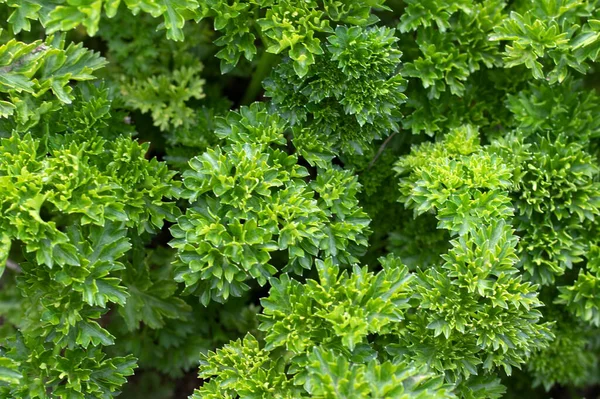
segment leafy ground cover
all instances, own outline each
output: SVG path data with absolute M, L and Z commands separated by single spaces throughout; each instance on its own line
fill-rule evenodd
M 589 0 L 0 0 L 0 398 L 22 399 L 343 398 L 600 398 L 600 218 L 600 104 L 597 63 L 600 53 L 600 1 Z

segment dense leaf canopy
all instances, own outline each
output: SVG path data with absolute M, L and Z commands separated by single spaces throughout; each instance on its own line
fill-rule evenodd
M 600 0 L 0 0 L 0 399 L 149 399 L 392 398 L 396 399 L 592 397 L 600 385 L 600 109 L 598 61 L 600 54 Z

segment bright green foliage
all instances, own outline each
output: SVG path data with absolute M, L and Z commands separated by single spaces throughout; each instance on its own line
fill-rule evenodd
M 440 268 L 431 268 L 419 273 L 416 296 L 420 306 L 407 328 L 410 332 L 400 343 L 390 345 L 416 362 L 426 362 L 435 370 L 444 372 L 450 381 L 464 382 L 465 395 L 473 395 L 472 389 L 480 383 L 469 378 L 502 367 L 509 376 L 513 367 L 519 366 L 534 348 L 544 348 L 552 337 L 548 326 L 539 324 L 542 314 L 537 308 L 543 305 L 536 295 L 536 286 L 523 281 L 515 265 L 519 259 L 516 254 L 517 238 L 506 222 L 513 215 L 506 189 L 510 187 L 511 169 L 503 163 L 501 158 L 479 146 L 476 132 L 469 125 L 448 133 L 442 142 L 422 144 L 397 163 L 396 170 L 401 174 L 410 173 L 401 179 L 401 200 L 414 209 L 416 214 L 435 210 L 439 228 L 447 229 L 459 237 L 451 241 L 452 248 L 443 258 L 445 262 Z
M 265 332 L 266 347 L 261 351 L 256 344 L 252 346 L 263 360 L 246 360 L 249 364 L 260 365 L 256 375 L 245 374 L 243 379 L 230 380 L 225 373 L 239 376 L 239 370 L 248 370 L 247 366 L 228 363 L 239 357 L 230 355 L 228 362 L 220 357 L 209 357 L 207 365 L 201 368 L 201 376 L 221 378 L 229 382 L 214 384 L 214 380 L 199 393 L 223 394 L 217 387 L 235 392 L 241 396 L 269 372 L 281 374 L 283 357 L 277 362 L 268 358 L 264 351 L 277 352 L 284 349 L 289 353 L 297 384 L 303 384 L 308 392 L 329 397 L 324 391 L 330 382 L 327 372 L 313 374 L 312 367 L 322 362 L 326 353 L 320 355 L 315 348 L 321 346 L 336 351 L 336 359 L 327 370 L 341 369 L 344 374 L 353 373 L 353 389 L 363 389 L 359 370 L 378 367 L 368 360 L 378 355 L 367 337 L 380 336 L 396 367 L 409 365 L 427 364 L 437 371 L 445 374 L 448 381 L 456 382 L 474 375 L 459 388 L 469 398 L 482 393 L 488 397 L 498 397 L 503 391 L 492 378 L 482 379 L 475 376 L 478 366 L 487 371 L 502 365 L 509 373 L 512 366 L 518 366 L 533 347 L 543 348 L 551 336 L 547 328 L 535 323 L 542 316 L 535 308 L 541 304 L 535 296 L 534 287 L 515 278 L 514 257 L 515 238 L 503 224 L 493 230 L 482 230 L 472 240 L 471 256 L 465 243 L 454 242 L 454 248 L 446 258 L 447 279 L 445 284 L 440 283 L 444 276 L 434 270 L 414 276 L 394 258 L 382 259 L 383 270 L 376 275 L 355 265 L 351 274 L 342 271 L 329 260 L 316 262 L 320 281 L 308 280 L 304 285 L 284 275 L 281 279 L 271 281 L 272 288 L 269 297 L 261 302 L 265 309 L 260 328 Z M 468 271 L 471 262 L 480 262 L 479 252 L 484 254 L 479 273 L 474 275 Z M 280 381 L 275 389 L 285 397 L 290 395 L 286 380 Z M 347 370 L 349 361 L 366 364 Z M 478 320 L 482 315 L 494 315 L 498 319 Z M 231 348 L 236 355 L 241 350 Z M 350 392 L 350 387 L 338 388 Z M 456 312 L 460 307 L 465 313 Z
M 422 1 L 407 1 L 408 5 L 398 27 L 401 33 L 417 29 L 416 45 L 418 46 L 419 57 L 404 65 L 403 75 L 418 78 L 428 94 L 429 98 L 439 98 L 440 94 L 448 90 L 455 95 L 462 96 L 465 91 L 464 83 L 472 72 L 479 70 L 482 65 L 488 68 L 499 64 L 498 46 L 488 40 L 487 36 L 493 27 L 501 21 L 502 17 L 501 11 L 503 4 L 501 0 L 495 0 L 479 3 L 468 0 L 455 1 L 437 0 Z
M 11 116 L 15 114 L 17 121 L 24 122 L 37 112 L 35 108 L 40 106 L 45 108 L 51 105 L 47 103 L 34 101 L 49 90 L 63 103 L 70 103 L 72 99 L 70 81 L 79 81 L 93 79 L 92 72 L 104 65 L 105 61 L 97 55 L 79 45 L 70 44 L 65 50 L 65 37 L 58 36 L 54 37 L 50 36 L 45 42 L 39 41 L 28 44 L 12 40 L 0 47 L 0 118 Z
M 519 198 L 514 202 L 519 212 L 521 223 L 517 224 L 517 228 L 524 231 L 520 244 L 523 254 L 522 261 L 525 269 L 532 277 L 534 281 L 546 284 L 554 282 L 554 276 L 563 274 L 565 269 L 580 261 L 587 245 L 583 238 L 587 229 L 586 222 L 593 221 L 599 213 L 600 186 L 596 181 L 598 170 L 593 157 L 589 154 L 577 143 L 570 143 L 565 136 L 561 135 L 553 139 L 540 137 L 536 137 L 535 142 L 524 154 L 523 171 L 515 187 Z M 537 220 L 536 224 L 531 224 L 531 220 Z
M 266 345 L 263 349 L 251 334 L 208 355 L 201 366 L 200 377 L 212 379 L 197 392 L 194 398 L 242 397 L 246 396 L 295 398 L 300 397 L 333 398 L 389 397 L 410 398 L 454 398 L 440 376 L 406 362 L 380 362 L 375 359 L 378 355 L 367 339 L 368 335 L 389 333 L 404 319 L 403 314 L 409 307 L 410 285 L 414 278 L 395 258 L 382 259 L 383 270 L 376 274 L 355 265 L 351 273 L 342 271 L 330 259 L 316 262 L 320 281 L 310 280 L 302 284 L 284 275 L 278 280 L 273 280 L 269 297 L 261 302 L 265 308 L 260 329 L 266 331 Z M 289 355 L 280 353 L 284 348 Z
M 331 0 L 320 2 L 313 0 L 299 2 L 287 0 L 269 0 L 265 1 L 249 0 L 235 0 L 231 1 L 209 0 L 201 3 L 201 17 L 211 17 L 214 21 L 214 29 L 224 33 L 214 43 L 223 48 L 215 55 L 221 59 L 221 70 L 225 73 L 231 71 L 238 63 L 242 54 L 248 60 L 252 60 L 258 51 L 255 44 L 257 38 L 263 41 L 266 52 L 275 54 L 286 53 L 293 62 L 293 69 L 300 78 L 309 73 L 309 67 L 315 63 L 316 57 L 324 53 L 323 43 L 318 34 L 333 32 L 332 25 L 348 23 L 361 26 L 375 23 L 378 19 L 370 13 L 372 7 L 383 7 L 383 0 L 353 0 L 349 1 Z M 256 18 L 263 13 L 265 17 Z
M 490 38 L 496 40 L 507 41 L 503 58 L 506 67 L 525 65 L 531 72 L 535 79 L 546 79 L 551 83 L 562 82 L 569 74 L 570 68 L 580 73 L 585 73 L 589 67 L 587 59 L 596 60 L 598 49 L 598 20 L 589 18 L 594 5 L 582 0 L 528 0 L 517 2 L 517 8 L 510 13 L 510 17 L 496 27 L 495 32 Z
M 10 81 L 21 82 L 24 89 L 7 91 L 17 106 L 16 120 L 10 119 L 6 125 L 15 129 L 11 136 L 0 140 L 1 225 L 4 265 L 10 250 L 23 250 L 24 260 L 19 266 L 18 288 L 25 304 L 23 313 L 17 320 L 22 338 L 12 336 L 8 344 L 13 348 L 5 353 L 23 378 L 4 379 L 0 387 L 3 397 L 27 398 L 66 397 L 80 398 L 111 397 L 133 372 L 136 361 L 132 356 L 106 357 L 101 346 L 114 345 L 114 336 L 98 322 L 112 304 L 124 306 L 130 294 L 121 283 L 120 272 L 125 266 L 120 260 L 130 248 L 128 233 L 139 234 L 153 233 L 162 227 L 165 219 L 174 220 L 180 210 L 169 200 L 177 195 L 177 184 L 171 180 L 174 174 L 156 160 L 148 161 L 145 157 L 149 147 L 131 140 L 130 136 L 111 132 L 109 141 L 101 136 L 111 121 L 109 92 L 105 89 L 83 86 L 72 95 L 69 80 L 85 80 L 93 78 L 89 73 L 104 63 L 100 58 L 79 46 L 71 45 L 63 52 L 64 42 L 49 38 L 37 59 L 31 59 L 31 49 L 23 49 L 6 68 L 15 68 Z M 27 109 L 50 88 L 60 101 L 47 97 L 41 108 Z M 17 132 L 26 129 L 31 133 L 21 134 Z
M 600 326 L 600 306 L 598 290 L 598 282 L 600 269 L 599 265 L 600 257 L 600 248 L 596 245 L 591 245 L 586 256 L 588 261 L 585 269 L 580 269 L 577 278 L 572 285 L 559 287 L 560 294 L 557 299 L 557 303 L 564 304 L 577 317 L 586 322 L 598 327 Z
M 178 210 L 173 204 L 162 199 L 174 196 L 174 188 L 168 183 L 173 175 L 166 167 L 155 160 L 149 162 L 143 158 L 148 148 L 124 137 L 110 143 L 101 138 L 78 143 L 70 137 L 70 144 L 57 142 L 55 146 L 47 147 L 40 141 L 29 136 L 15 136 L 0 141 L 0 154 L 4 161 L 0 166 L 0 175 L 2 191 L 2 217 L 0 221 L 5 235 L 23 242 L 28 252 L 34 252 L 37 262 L 52 268 L 54 264 L 80 266 L 77 260 L 77 250 L 64 232 L 58 229 L 76 221 L 82 225 L 93 224 L 103 226 L 106 221 L 112 221 L 131 228 L 135 227 L 138 232 L 151 232 L 162 226 L 164 218 L 174 219 Z M 57 211 L 65 216 L 57 220 L 44 220 L 43 213 Z
M 21 331 L 24 335 L 25 347 L 17 353 L 19 361 L 27 366 L 21 387 L 31 386 L 31 397 L 42 397 L 48 388 L 56 395 L 108 395 L 124 382 L 124 376 L 131 374 L 134 361 L 131 357 L 104 358 L 99 346 L 113 345 L 114 337 L 96 321 L 106 312 L 109 302 L 124 306 L 131 292 L 121 284 L 118 272 L 125 267 L 119 260 L 131 248 L 126 234 L 129 229 L 136 234 L 155 231 L 162 226 L 164 217 L 173 220 L 179 209 L 164 199 L 174 196 L 174 187 L 169 182 L 173 174 L 156 161 L 149 162 L 144 158 L 147 148 L 124 136 L 110 142 L 97 137 L 88 141 L 71 133 L 66 141 L 56 139 L 47 143 L 28 135 L 21 137 L 15 135 L 0 142 L 2 191 L 2 230 L 10 242 L 21 243 L 29 261 L 21 263 L 20 290 L 29 303 Z M 61 348 L 67 348 L 63 359 L 56 357 Z M 11 396 L 25 394 L 16 387 Z M 40 363 L 48 364 L 47 369 L 40 367 Z M 82 375 L 73 374 L 77 369 Z
M 215 352 L 209 354 L 202 364 L 201 378 L 217 377 L 206 384 L 190 398 L 192 399 L 209 398 L 224 398 L 247 397 L 251 395 L 257 397 L 277 397 L 289 399 L 300 396 L 299 389 L 295 387 L 285 374 L 283 358 L 279 360 L 271 359 L 268 352 L 260 348 L 259 342 L 252 335 L 248 335 L 242 340 L 238 340 L 229 344 Z
M 13 399 L 356 398 L 451 398 L 482 399 L 592 396 L 600 381 L 600 291 L 600 111 L 598 59 L 600 52 L 600 1 L 583 0 L 0 0 L 0 397 Z
M 416 29 L 421 26 L 428 27 L 435 25 L 440 31 L 444 32 L 451 27 L 449 21 L 450 17 L 458 11 L 470 12 L 469 8 L 471 1 L 454 1 L 436 0 L 424 1 L 408 0 L 403 14 L 400 19 L 399 29 L 403 32 L 418 30 Z
M 272 288 L 269 297 L 261 302 L 265 310 L 260 329 L 266 332 L 265 340 L 269 349 L 283 346 L 294 354 L 300 354 L 319 344 L 335 347 L 342 347 L 351 352 L 355 350 L 365 352 L 361 356 L 368 356 L 367 335 L 377 333 L 382 334 L 390 332 L 392 325 L 403 320 L 403 311 L 409 307 L 408 302 L 410 295 L 409 285 L 413 278 L 396 259 L 390 258 L 383 261 L 383 271 L 376 275 L 369 272 L 366 268 L 354 267 L 351 275 L 340 271 L 331 260 L 317 261 L 317 268 L 319 272 L 319 281 L 308 280 L 306 284 L 301 284 L 284 275 L 277 281 L 271 281 Z M 311 320 L 308 326 L 306 320 Z
M 558 133 L 563 133 L 568 136 L 586 141 L 592 138 L 597 138 L 600 133 L 600 118 L 595 111 L 600 102 L 598 95 L 593 91 L 583 90 L 582 81 L 567 79 L 560 85 L 550 85 L 543 83 L 535 83 L 513 95 L 508 96 L 507 105 L 515 120 L 515 126 L 526 136 L 536 133 L 550 134 L 553 138 Z
M 104 354 L 96 347 L 87 350 L 77 349 L 66 349 L 62 352 L 53 350 L 38 350 L 39 343 L 34 340 L 30 342 L 18 342 L 16 352 L 10 354 L 20 364 L 22 376 L 18 384 L 10 381 L 8 386 L 0 384 L 0 393 L 2 397 L 13 398 L 47 398 L 49 391 L 54 397 L 89 398 L 109 398 L 118 392 L 118 388 L 126 382 L 126 376 L 132 375 L 135 364 L 133 357 L 106 358 Z M 34 356 L 29 358 L 24 354 L 30 351 Z
M 91 228 L 89 242 L 81 241 L 82 237 L 70 237 L 73 243 L 78 243 L 77 253 L 80 257 L 73 256 L 72 264 L 61 268 L 55 267 L 51 269 L 37 268 L 31 263 L 22 263 L 24 274 L 19 283 L 19 287 L 27 296 L 36 298 L 37 303 L 27 310 L 31 323 L 26 328 L 27 332 L 38 337 L 46 337 L 58 345 L 72 347 L 79 344 L 86 349 L 91 343 L 95 346 L 100 344 L 107 345 L 113 344 L 113 337 L 95 321 L 109 302 L 123 305 L 128 295 L 119 279 L 111 276 L 116 271 L 122 269 L 123 265 L 116 261 L 130 248 L 127 240 L 117 225 L 109 225 L 104 228 Z M 49 278 L 52 280 L 52 284 L 40 283 Z M 72 229 L 69 235 L 76 235 L 80 233 Z M 103 244 L 112 239 L 111 245 Z M 107 245 L 100 251 L 99 245 Z M 91 248 L 96 248 L 95 253 Z
M 592 235 L 598 211 L 600 193 L 597 179 L 598 173 L 597 160 L 590 143 L 598 134 L 598 117 L 593 110 L 598 101 L 595 93 L 585 93 L 577 90 L 579 84 L 567 79 L 561 87 L 536 84 L 507 99 L 509 107 L 515 115 L 515 125 L 519 130 L 493 143 L 492 150 L 505 158 L 514 168 L 513 181 L 513 196 L 517 217 L 515 224 L 522 238 L 519 244 L 521 255 L 521 263 L 527 273 L 534 282 L 549 284 L 581 261 L 595 239 Z
M 122 0 L 1 0 L 13 9 L 8 21 L 16 34 L 23 30 L 29 31 L 31 27 L 31 20 L 39 20 L 49 33 L 61 30 L 69 30 L 81 25 L 85 27 L 89 35 L 94 36 L 98 30 L 100 18 L 103 12 L 109 17 L 114 17 Z M 160 27 L 167 30 L 167 35 L 170 39 L 180 41 L 184 39 L 182 29 L 186 21 L 195 17 L 199 5 L 197 0 L 123 0 L 124 4 L 129 8 L 134 15 L 142 11 L 149 14 L 155 18 L 163 15 L 164 21 Z
M 252 29 L 253 20 L 257 10 L 257 4 L 253 1 L 239 1 L 227 2 L 216 0 L 210 0 L 202 3 L 201 14 L 204 18 L 211 17 L 214 21 L 214 29 L 223 32 L 222 36 L 215 41 L 216 45 L 224 47 L 217 53 L 217 57 L 221 59 L 221 71 L 224 73 L 231 71 L 238 63 L 242 54 L 244 55 L 247 60 L 252 60 L 257 52 L 255 44 L 256 36 Z
M 171 230 L 174 238 L 171 245 L 179 250 L 179 258 L 184 268 L 178 274 L 178 278 L 185 282 L 190 292 L 196 292 L 205 305 L 211 299 L 222 301 L 231 296 L 240 296 L 249 286 L 244 282 L 251 278 L 263 286 L 269 277 L 278 272 L 270 262 L 272 251 L 287 251 L 288 262 L 284 269 L 298 273 L 311 267 L 313 257 L 333 257 L 339 262 L 347 263 L 355 261 L 366 241 L 368 218 L 360 209 L 355 196 L 359 187 L 356 179 L 346 172 L 336 169 L 322 170 L 312 184 L 307 184 L 304 179 L 309 171 L 297 164 L 297 156 L 288 154 L 276 147 L 285 143 L 283 135 L 285 124 L 277 115 L 269 113 L 257 103 L 229 115 L 220 124 L 217 133 L 231 143 L 223 148 L 217 147 L 190 161 L 191 169 L 183 174 L 185 189 L 181 195 L 193 205 Z M 319 193 L 319 200 L 313 198 Z
M 283 63 L 279 65 L 266 85 L 267 94 L 277 106 L 277 110 L 290 120 L 294 130 L 294 143 L 301 153 L 309 162 L 323 165 L 327 154 L 348 153 L 361 153 L 373 140 L 380 139 L 398 129 L 399 114 L 398 108 L 406 99 L 402 93 L 404 81 L 401 75 L 397 74 L 401 53 L 395 46 L 394 30 L 383 28 L 338 27 L 328 38 L 328 44 L 323 55 L 316 58 L 315 64 L 301 77 L 297 76 L 290 63 Z
M 61 112 L 50 112 L 40 119 L 34 127 L 31 123 L 24 125 L 16 125 L 15 130 L 23 132 L 35 132 L 36 136 L 42 136 L 51 128 L 64 133 L 72 133 L 82 138 L 98 135 L 109 140 L 113 140 L 121 136 L 131 137 L 135 134 L 132 126 L 126 122 L 127 113 L 118 108 L 121 102 L 115 96 L 115 92 L 104 85 L 95 85 L 91 83 L 77 85 L 74 100 L 70 106 L 60 108 Z M 52 140 L 58 142 L 65 140 L 57 137 Z
M 465 124 L 477 125 L 483 133 L 500 130 L 507 122 L 508 117 L 502 101 L 506 94 L 513 92 L 518 83 L 525 80 L 525 76 L 516 72 L 509 75 L 497 67 L 502 65 L 500 42 L 489 40 L 490 35 L 507 17 L 504 10 L 506 3 L 500 0 L 477 1 L 467 0 L 456 1 L 430 0 L 426 1 L 407 1 L 399 20 L 398 29 L 406 39 L 400 41 L 400 49 L 404 54 L 404 62 L 401 74 L 408 78 L 406 111 L 401 125 L 416 134 L 423 132 L 431 136 L 441 134 Z
M 543 348 L 551 337 L 548 327 L 538 324 L 542 314 L 537 310 L 542 304 L 536 296 L 535 286 L 522 281 L 515 266 L 517 258 L 515 254 L 516 238 L 505 224 L 494 221 L 490 227 L 477 229 L 451 242 L 453 247 L 448 254 L 443 256 L 445 262 L 440 270 L 433 268 L 419 274 L 421 285 L 417 287 L 417 296 L 424 314 L 417 313 L 415 320 L 407 327 L 418 339 L 418 343 L 413 343 L 414 359 L 422 361 L 429 359 L 434 370 L 445 371 L 451 380 L 466 378 L 479 374 L 477 370 L 491 371 L 497 367 L 503 367 L 509 375 L 512 367 L 518 367 L 534 348 Z M 412 340 L 406 337 L 408 343 Z
M 207 309 L 196 301 L 185 301 L 178 296 L 178 285 L 174 280 L 174 269 L 171 264 L 175 255 L 175 251 L 162 248 L 154 251 L 146 251 L 141 241 L 134 241 L 129 262 L 122 275 L 124 285 L 130 294 L 125 306 L 118 308 L 119 316 L 114 314 L 108 327 L 115 336 L 115 346 L 108 347 L 109 353 L 132 353 L 137 357 L 140 367 L 155 369 L 172 377 L 180 377 L 183 373 L 197 366 L 199 354 L 217 346 L 227 343 L 231 337 L 242 336 L 249 331 L 255 331 L 258 324 L 256 317 L 257 310 L 255 306 L 246 304 L 243 299 L 229 301 L 226 305 L 211 304 Z
M 292 381 L 286 378 L 281 362 L 276 362 L 269 358 L 268 352 L 260 349 L 254 337 L 248 335 L 243 342 L 237 341 L 216 352 L 209 355 L 201 373 L 203 377 L 218 377 L 213 379 L 193 395 L 193 399 L 207 398 L 242 397 L 320 398 L 375 398 L 390 397 L 406 399 L 413 398 L 455 398 L 453 394 L 443 386 L 440 378 L 404 363 L 395 364 L 388 362 L 382 364 L 375 360 L 365 363 L 355 363 L 333 351 L 317 347 L 307 356 L 308 364 L 306 368 L 307 380 L 303 389 L 292 385 Z M 226 377 L 228 382 L 222 382 Z M 269 381 L 268 385 L 262 382 Z
M 400 174 L 411 173 L 401 180 L 400 187 L 403 202 L 415 210 L 415 216 L 432 210 L 437 209 L 438 227 L 463 235 L 484 223 L 512 216 L 512 210 L 507 203 L 509 199 L 503 191 L 510 187 L 511 170 L 502 161 L 500 157 L 482 150 L 479 145 L 477 133 L 472 126 L 464 126 L 454 130 L 446 135 L 443 142 L 434 144 L 426 143 L 416 149 L 408 156 L 399 160 L 395 169 Z
M 442 379 L 430 373 L 419 370 L 404 363 L 396 363 L 386 362 L 381 364 L 374 359 L 366 364 L 349 363 L 347 359 L 332 351 L 315 348 L 308 358 L 309 364 L 307 368 L 309 376 L 305 386 L 311 397 L 316 398 L 330 399 L 339 398 L 379 398 L 392 397 L 402 399 L 417 398 L 422 399 L 453 398 L 454 396 L 450 391 L 442 387 Z
M 0 357 L 0 381 L 8 383 L 18 384 L 22 376 L 18 371 L 18 365 L 15 361 L 5 357 Z

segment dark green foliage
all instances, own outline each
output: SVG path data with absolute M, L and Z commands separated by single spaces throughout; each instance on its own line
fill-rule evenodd
M 594 375 L 598 374 L 597 361 L 597 346 L 589 340 L 597 334 L 597 329 L 570 319 L 568 315 L 559 314 L 556 308 L 549 312 L 557 322 L 552 328 L 555 338 L 548 348 L 538 352 L 533 355 L 528 365 L 528 369 L 534 378 L 533 385 L 537 386 L 542 385 L 548 390 L 555 384 L 573 385 L 579 387 L 594 381 Z
M 592 398 L 600 385 L 600 223 L 600 104 L 597 63 L 600 52 L 600 1 L 593 0 L 0 0 L 0 399 L 354 398 Z
M 571 73 L 571 69 L 580 73 L 586 73 L 589 67 L 588 59 L 595 61 L 597 57 L 597 45 L 598 37 L 591 32 L 598 28 L 597 22 L 592 13 L 596 8 L 595 2 L 589 2 L 578 0 L 546 0 L 536 1 L 516 1 L 516 8 L 510 12 L 509 17 L 495 27 L 495 34 L 491 36 L 492 40 L 508 41 L 503 56 L 506 67 L 525 65 L 531 72 L 535 79 L 547 79 L 551 84 L 561 82 Z
M 320 2 L 312 0 L 298 2 L 287 0 L 269 0 L 265 1 L 247 0 L 234 0 L 230 1 L 210 0 L 200 5 L 202 17 L 211 17 L 214 21 L 214 29 L 223 33 L 214 43 L 223 48 L 215 55 L 221 59 L 221 71 L 228 72 L 237 65 L 242 55 L 248 60 L 252 60 L 258 52 L 255 42 L 259 37 L 266 52 L 276 54 L 285 53 L 292 60 L 295 73 L 300 77 L 306 75 L 310 66 L 315 63 L 315 57 L 324 53 L 322 40 L 319 39 L 320 34 L 332 32 L 336 24 L 355 24 L 360 26 L 372 24 L 378 20 L 370 12 L 372 7 L 383 6 L 383 0 L 353 0 L 349 1 L 331 0 Z
M 362 153 L 375 139 L 380 139 L 397 130 L 400 115 L 398 108 L 406 98 L 402 93 L 404 80 L 397 71 L 402 53 L 395 46 L 396 40 L 393 30 L 385 28 L 338 27 L 329 37 L 325 52 L 316 58 L 315 62 L 303 76 L 298 76 L 290 63 L 283 62 L 274 70 L 271 80 L 266 83 L 266 95 L 272 99 L 277 111 L 290 121 L 293 127 L 294 143 L 300 152 L 309 162 L 323 165 L 328 155 L 343 153 Z

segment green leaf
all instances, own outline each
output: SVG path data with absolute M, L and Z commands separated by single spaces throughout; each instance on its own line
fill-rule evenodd
M 11 240 L 8 235 L 4 233 L 0 233 L 0 276 L 1 278 L 6 267 L 10 251 L 11 245 Z
M 77 328 L 78 332 L 77 339 L 77 343 L 86 348 L 91 344 L 95 346 L 99 345 L 103 345 L 105 346 L 114 344 L 114 337 L 109 332 L 102 328 L 95 322 L 88 322 L 85 321 L 78 323 Z
M 10 359 L 5 357 L 0 357 L 0 381 L 10 384 L 18 384 L 23 376 L 17 370 L 18 364 Z

